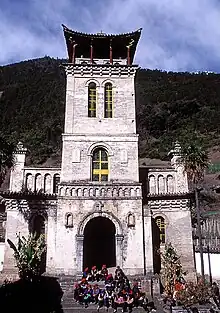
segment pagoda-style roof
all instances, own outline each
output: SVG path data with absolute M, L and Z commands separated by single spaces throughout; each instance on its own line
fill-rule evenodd
M 95 34 L 90 34 L 74 31 L 68 28 L 64 25 L 63 25 L 64 36 L 66 41 L 68 54 L 70 62 L 71 62 L 73 54 L 73 47 L 75 44 L 75 58 L 91 58 L 91 45 L 93 48 L 93 59 L 109 59 L 110 51 L 111 46 L 112 55 L 113 59 L 127 59 L 127 47 L 129 47 L 130 52 L 130 63 L 132 65 L 137 45 L 140 38 L 141 32 L 141 28 L 133 32 L 128 33 L 116 34 L 106 34 L 102 32 Z

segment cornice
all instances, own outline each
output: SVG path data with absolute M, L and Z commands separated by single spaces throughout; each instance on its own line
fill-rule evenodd
M 128 66 L 126 65 L 90 65 L 74 64 L 66 63 L 68 64 L 63 64 L 67 76 L 86 76 L 90 77 L 94 76 L 115 77 L 122 77 L 120 76 L 126 77 L 130 77 L 134 76 L 139 66 L 135 65 Z

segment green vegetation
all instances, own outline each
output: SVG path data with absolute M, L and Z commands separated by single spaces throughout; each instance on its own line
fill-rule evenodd
M 163 266 L 161 272 L 161 278 L 164 289 L 164 292 L 166 296 L 173 295 L 173 294 L 175 290 L 175 286 L 176 282 L 181 282 L 186 274 L 183 270 L 181 262 L 180 257 L 177 253 L 176 249 L 173 247 L 171 243 L 166 243 L 164 251 L 165 252 L 161 253 L 162 264 Z
M 0 187 L 4 180 L 8 169 L 14 166 L 14 157 L 13 152 L 15 151 L 15 147 L 12 143 L 6 142 L 8 141 L 4 138 L 0 136 Z
M 36 234 L 30 234 L 27 239 L 19 234 L 17 235 L 18 241 L 17 248 L 12 241 L 8 239 L 7 241 L 9 245 L 14 251 L 14 256 L 18 270 L 20 278 L 27 280 L 32 280 L 35 276 L 40 276 L 41 272 L 41 265 L 43 261 L 43 256 L 46 250 L 45 240 L 44 235 L 37 236 Z
M 199 74 L 163 72 L 155 70 L 138 70 L 136 84 L 137 108 L 137 130 L 140 135 L 139 153 L 141 157 L 165 158 L 173 142 L 185 138 L 196 130 L 199 136 L 204 140 L 206 147 L 220 146 L 220 125 L 219 121 L 220 115 L 220 74 Z M 23 142 L 31 152 L 29 156 L 29 162 L 33 164 L 43 163 L 51 156 L 59 156 L 61 147 L 61 135 L 64 125 L 65 83 L 64 69 L 59 66 L 66 61 L 46 58 L 32 60 L 7 66 L 0 67 L 0 114 L 1 118 L 0 131 L 11 143 Z

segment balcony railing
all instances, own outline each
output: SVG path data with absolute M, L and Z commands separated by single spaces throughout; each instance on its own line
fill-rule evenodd
M 220 251 L 220 238 L 216 237 L 217 238 L 211 238 L 207 239 L 203 238 L 202 241 L 203 251 L 204 253 L 208 252 L 213 253 L 219 253 Z M 199 242 L 198 238 L 194 238 L 194 242 L 195 252 L 199 252 Z

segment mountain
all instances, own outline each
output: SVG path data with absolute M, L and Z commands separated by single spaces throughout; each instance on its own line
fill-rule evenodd
M 220 155 L 220 74 L 208 73 L 176 73 L 141 69 L 137 71 L 136 82 L 137 130 L 140 136 L 139 149 L 139 157 L 145 157 L 165 159 L 173 142 L 183 136 L 190 136 L 194 131 L 198 132 L 211 152 L 211 156 Z M 23 142 L 30 152 L 28 159 L 28 164 L 44 164 L 49 159 L 59 159 L 61 147 L 61 136 L 64 126 L 65 90 L 65 73 L 61 65 L 67 60 L 54 59 L 47 57 L 0 67 L 0 115 L 1 119 L 0 132 L 15 144 L 19 141 Z M 218 162 L 219 158 L 213 161 Z

